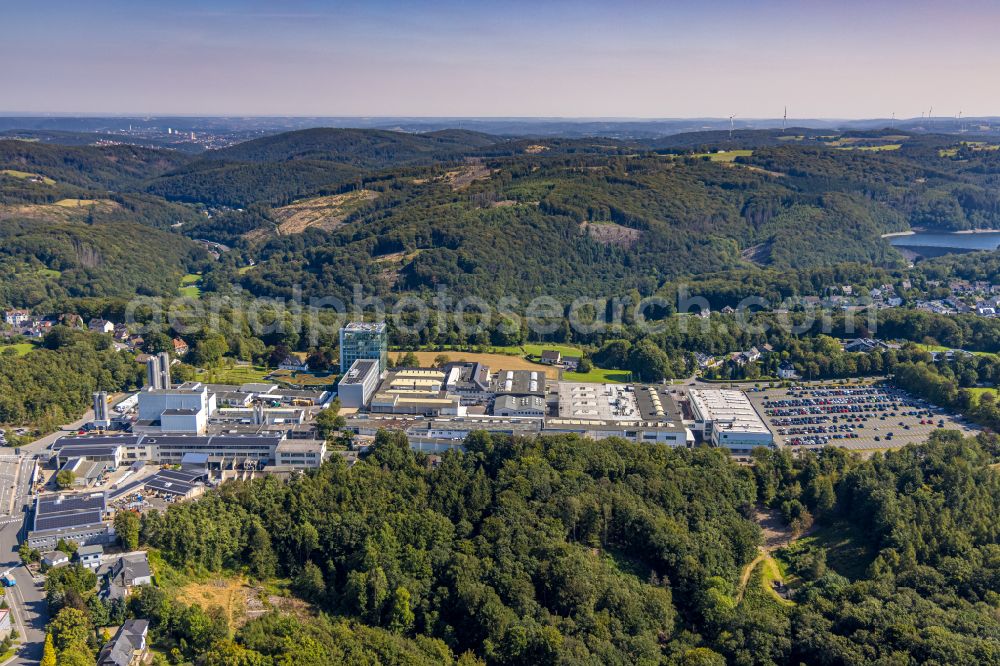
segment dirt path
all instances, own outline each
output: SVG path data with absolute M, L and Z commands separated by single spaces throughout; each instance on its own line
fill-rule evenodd
M 739 580 L 735 604 L 737 606 L 741 603 L 752 573 L 755 569 L 765 558 L 770 556 L 764 552 L 762 552 L 744 567 Z
M 774 561 L 771 553 L 789 545 L 795 539 L 790 528 L 783 520 L 778 511 L 764 507 L 756 507 L 755 512 L 755 519 L 762 528 L 764 536 L 764 543 L 760 548 L 760 553 L 749 563 L 744 567 L 739 579 L 736 598 L 736 606 L 741 602 L 752 574 L 758 565 L 770 562 L 772 570 L 779 574 L 777 579 L 784 584 L 784 580 L 780 578 L 780 569 Z

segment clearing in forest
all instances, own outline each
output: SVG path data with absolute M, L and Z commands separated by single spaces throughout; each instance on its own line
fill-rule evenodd
M 336 195 L 317 197 L 296 202 L 274 210 L 273 215 L 279 222 L 278 233 L 284 235 L 299 233 L 313 227 L 328 231 L 332 230 L 339 226 L 348 215 L 356 210 L 363 204 L 376 198 L 379 193 L 363 189 Z

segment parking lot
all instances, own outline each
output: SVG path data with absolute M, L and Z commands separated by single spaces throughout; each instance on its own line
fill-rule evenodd
M 774 434 L 777 445 L 795 448 L 816 448 L 833 445 L 856 451 L 886 450 L 925 441 L 932 432 L 941 429 L 957 429 L 967 436 L 979 432 L 978 428 L 943 410 L 896 389 L 880 384 L 860 384 L 815 383 L 786 389 L 767 389 L 747 393 L 754 407 Z

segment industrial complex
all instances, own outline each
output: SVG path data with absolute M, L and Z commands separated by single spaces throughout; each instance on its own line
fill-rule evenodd
M 60 540 L 96 547 L 115 541 L 110 520 L 116 510 L 191 499 L 224 480 L 270 474 L 287 476 L 320 466 L 328 456 L 327 443 L 316 433 L 315 417 L 339 398 L 345 431 L 351 434 L 354 449 L 365 449 L 381 429 L 405 432 L 412 448 L 434 454 L 461 447 L 472 431 L 514 436 L 575 434 L 595 439 L 616 437 L 643 444 L 689 447 L 701 442 L 744 455 L 757 446 L 773 446 L 775 437 L 742 391 L 722 389 L 679 389 L 668 385 L 592 383 L 553 380 L 540 370 L 493 369 L 480 362 L 445 363 L 439 367 L 389 367 L 385 325 L 352 323 L 341 330 L 341 358 L 346 368 L 336 389 L 296 390 L 276 383 L 218 384 L 172 381 L 168 353 L 148 357 L 145 387 L 111 406 L 106 393 L 95 392 L 92 432 L 68 435 L 55 440 L 48 449 L 49 469 L 68 473 L 73 485 L 57 494 L 38 494 L 27 540 L 33 549 L 52 550 Z

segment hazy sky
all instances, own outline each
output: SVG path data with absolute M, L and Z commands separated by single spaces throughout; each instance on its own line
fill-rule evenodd
M 817 2 L 812 0 L 745 0 L 565 2 L 561 0 L 249 2 L 219 0 L 91 1 L 0 2 L 0 111 L 162 114 L 646 117 L 779 117 L 787 103 L 790 117 L 913 117 L 933 106 L 935 115 L 1000 115 L 1000 37 L 1000 2 L 899 0 Z

